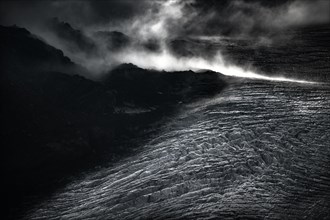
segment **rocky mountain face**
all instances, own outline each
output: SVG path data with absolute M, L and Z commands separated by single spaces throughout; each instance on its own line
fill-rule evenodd
M 49 45 L 23 28 L 1 26 L 1 64 L 2 68 L 1 79 L 1 123 L 2 133 L 1 144 L 4 154 L 3 165 L 6 185 L 8 189 L 8 207 L 18 207 L 17 202 L 27 195 L 48 190 L 56 185 L 64 177 L 73 172 L 96 164 L 100 164 L 103 159 L 112 160 L 130 152 L 132 145 L 122 144 L 135 137 L 140 137 L 147 128 L 167 115 L 171 114 L 179 107 L 181 102 L 190 102 L 202 97 L 214 95 L 221 91 L 226 84 L 219 74 L 208 72 L 198 74 L 190 71 L 168 73 L 141 69 L 131 64 L 122 65 L 113 70 L 101 81 L 93 81 L 75 74 L 85 70 L 75 64 L 59 50 Z
M 71 26 L 69 23 L 61 21 L 57 18 L 52 18 L 48 23 L 47 27 L 54 33 L 56 37 L 62 40 L 65 44 L 69 51 L 80 51 L 87 54 L 92 54 L 96 52 L 97 48 L 96 43 L 82 32 L 82 31 Z
M 1 36 L 1 54 L 2 52 L 1 64 L 4 71 L 9 71 L 14 70 L 13 72 L 19 71 L 34 70 L 40 70 L 44 69 L 51 70 L 60 70 L 60 68 L 65 67 L 66 70 L 74 64 L 68 57 L 64 56 L 62 51 L 55 48 L 47 44 L 41 39 L 34 35 L 32 35 L 27 29 L 16 27 L 18 26 L 8 27 L 0 26 Z M 12 76 L 12 74 L 5 74 L 9 76 Z
M 118 31 L 97 31 L 94 35 L 96 38 L 105 42 L 106 42 L 106 48 L 111 51 L 117 51 L 124 48 L 131 43 L 131 38 L 126 35 Z

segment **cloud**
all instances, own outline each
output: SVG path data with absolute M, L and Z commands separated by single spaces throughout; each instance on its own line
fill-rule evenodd
M 1 11 L 1 23 L 6 25 L 15 24 L 27 27 L 30 27 L 38 25 L 44 21 L 54 17 L 58 17 L 61 20 L 68 22 L 73 25 L 80 28 L 93 25 L 105 24 L 110 22 L 114 23 L 132 19 L 136 16 L 145 12 L 149 7 L 151 1 L 145 0 L 134 1 L 128 0 L 100 0 L 96 1 L 90 0 L 78 1 L 46 0 L 42 1 L 38 0 L 24 1 L 15 0 L 11 1 L 0 1 Z
M 148 11 L 142 16 L 135 20 L 128 28 L 129 32 L 133 32 L 137 34 L 144 39 L 154 38 L 159 39 L 166 39 L 171 38 L 177 35 L 184 24 L 191 20 L 195 15 L 194 13 L 187 13 L 184 8 L 193 1 L 167 0 L 169 1 L 156 1 L 153 5 L 152 9 Z M 158 10 L 152 10 L 156 8 Z
M 267 21 L 271 23 L 275 26 L 283 26 L 287 27 L 294 26 L 299 26 L 304 25 L 315 24 L 330 23 L 330 12 L 329 10 L 330 6 L 330 2 L 326 0 L 318 0 L 314 1 L 295 1 L 292 3 L 287 5 L 281 10 L 280 10 L 278 15 L 273 15 L 274 20 Z
M 280 76 L 268 76 L 257 73 L 257 71 L 252 68 L 244 68 L 236 66 L 226 62 L 220 52 L 215 55 L 212 59 L 205 59 L 201 57 L 183 57 L 179 58 L 174 56 L 168 51 L 165 50 L 160 53 L 155 54 L 151 54 L 144 51 L 135 51 L 123 52 L 117 55 L 117 59 L 128 61 L 126 62 L 132 63 L 142 68 L 163 71 L 183 71 L 192 70 L 194 71 L 209 70 L 220 73 L 227 76 L 241 77 L 246 78 L 267 80 L 274 81 L 281 81 L 303 83 L 314 83 L 308 81 L 292 79 Z
M 2 24 L 17 24 L 27 28 L 41 36 L 49 43 L 59 48 L 74 61 L 88 68 L 94 75 L 99 76 L 107 72 L 118 64 L 130 62 L 144 68 L 167 70 L 209 69 L 229 75 L 252 77 L 262 77 L 251 70 L 234 66 L 224 59 L 219 48 L 215 47 L 211 48 L 188 40 L 208 37 L 208 39 L 225 36 L 248 39 L 260 43 L 271 43 L 288 38 L 287 30 L 301 26 L 328 23 L 330 14 L 328 10 L 330 2 L 326 0 L 307 1 L 281 0 L 268 1 L 252 0 L 226 0 L 222 1 L 212 0 L 143 0 L 135 1 L 131 0 L 69 1 L 56 0 L 52 1 L 42 1 L 36 0 L 27 2 L 19 1 L 1 2 Z M 70 33 L 58 34 L 58 30 L 47 23 L 52 17 L 57 17 L 60 22 L 69 22 L 61 29 Z M 109 35 L 113 40 L 119 37 L 118 42 L 125 42 L 126 45 L 114 46 L 109 40 Z M 93 48 L 94 46 L 86 47 L 86 41 L 95 46 L 96 52 L 90 53 L 88 48 Z M 95 33 L 103 33 L 101 37 Z M 128 36 L 126 40 L 120 38 Z
M 287 1 L 248 1 L 239 0 L 235 1 L 226 1 L 221 4 L 214 3 L 211 8 L 210 3 L 199 7 L 203 9 L 203 13 L 201 13 L 190 23 L 198 25 L 193 25 L 187 29 L 187 32 L 197 35 L 225 35 L 234 37 L 251 38 L 257 40 L 261 38 L 267 38 L 271 41 L 277 38 L 281 39 L 285 34 L 284 32 L 289 29 L 309 25 L 329 23 L 330 21 L 330 1 L 326 0 L 321 0 L 309 1 L 305 0 Z
M 330 0 L 317 0 L 313 1 L 303 0 L 276 0 L 272 1 L 250 0 L 225 0 L 221 1 L 213 0 L 141 0 L 137 1 L 127 0 L 102 0 L 94 1 L 90 0 L 78 1 L 46 0 L 18 1 L 13 1 L 1 1 L 1 24 L 15 24 L 26 27 L 33 31 L 39 28 L 41 23 L 55 17 L 85 31 L 103 29 L 116 29 L 130 35 L 136 35 L 144 39 L 162 39 L 190 35 L 222 35 L 257 38 L 263 37 L 272 38 L 279 36 L 287 29 L 305 25 L 330 23 Z

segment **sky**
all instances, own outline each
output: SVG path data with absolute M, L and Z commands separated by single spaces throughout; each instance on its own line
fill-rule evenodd
M 0 1 L 1 24 L 22 26 L 44 39 L 48 43 L 60 49 L 75 62 L 81 64 L 96 74 L 104 73 L 120 63 L 131 62 L 144 68 L 150 68 L 162 70 L 178 70 L 208 68 L 213 67 L 213 70 L 226 71 L 225 66 L 230 66 L 222 55 L 220 50 L 212 52 L 212 57 L 208 54 L 197 53 L 190 57 L 179 57 L 169 48 L 169 44 L 177 39 L 216 39 L 216 37 L 227 37 L 241 39 L 249 39 L 258 44 L 270 44 L 288 39 L 287 30 L 310 25 L 319 25 L 329 23 L 330 19 L 330 1 L 326 0 L 262 0 L 153 0 L 99 0 L 95 1 L 89 0 L 82 1 L 78 0 L 65 1 L 61 0 L 43 0 L 15 1 Z M 107 33 L 115 31 L 125 34 L 118 39 L 121 43 L 123 36 L 127 37 L 129 43 L 121 48 L 106 46 L 110 41 L 106 39 Z M 239 74 L 253 76 L 244 67 Z M 53 23 L 55 17 L 57 24 Z M 115 38 L 111 34 L 111 40 Z M 231 73 L 234 71 L 226 69 Z
M 266 0 L 224 0 L 220 1 L 214 0 L 116 0 L 86 0 L 82 1 L 78 0 L 65 1 L 61 0 L 41 0 L 20 1 L 15 0 L 11 1 L 1 1 L 1 24 L 16 24 L 24 26 L 37 26 L 51 18 L 58 17 L 60 20 L 68 22 L 78 28 L 128 25 L 144 18 L 154 19 L 154 16 L 171 15 L 167 19 L 167 24 L 175 34 L 217 34 L 227 32 L 243 32 L 264 31 L 275 28 L 278 29 L 293 26 L 320 23 L 329 22 L 329 8 L 330 4 L 328 0 L 316 0 L 312 1 L 304 0 L 274 0 L 270 1 Z M 160 13 L 162 8 L 173 5 L 164 13 Z

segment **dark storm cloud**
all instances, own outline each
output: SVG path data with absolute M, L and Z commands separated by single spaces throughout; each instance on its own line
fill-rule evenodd
M 131 19 L 149 9 L 151 1 L 142 0 L 137 1 L 127 0 L 100 0 L 96 1 L 88 0 L 83 1 L 81 0 L 66 1 L 58 0 L 48 0 L 42 1 L 38 0 L 26 1 L 12 1 L 0 1 L 1 11 L 1 23 L 9 25 L 14 24 L 29 26 L 38 25 L 43 21 L 53 17 L 57 17 L 61 20 L 66 21 L 76 26 L 93 25 L 111 22 L 118 22 Z
M 179 19 L 166 18 L 166 24 L 162 24 L 169 29 L 171 29 L 172 35 L 198 34 L 211 35 L 221 34 L 232 35 L 249 35 L 247 36 L 266 34 L 290 27 L 325 22 L 329 21 L 329 10 L 330 4 L 328 0 L 318 0 L 314 1 L 300 0 L 274 0 L 270 1 L 254 0 L 187 0 L 189 1 L 178 0 L 176 6 L 181 8 L 179 12 L 173 12 L 171 17 L 178 17 L 175 13 L 183 13 Z M 17 1 L 1 1 L 1 24 L 16 24 L 30 28 L 37 26 L 44 21 L 54 17 L 58 17 L 62 21 L 68 22 L 75 27 L 82 28 L 94 26 L 110 25 L 125 26 L 129 23 L 135 22 L 140 25 L 152 23 L 147 19 L 158 20 L 162 20 L 161 16 L 165 14 L 158 13 L 166 2 L 171 2 L 171 0 L 158 0 L 154 1 L 150 0 L 73 0 L 69 1 L 57 0 L 47 0 Z
M 1 2 L 1 24 L 15 24 L 25 27 L 43 38 L 50 44 L 60 49 L 75 62 L 81 64 L 95 73 L 105 72 L 119 64 L 130 62 L 144 68 L 172 70 L 203 69 L 208 69 L 233 75 L 260 77 L 253 72 L 249 72 L 235 66 L 231 66 L 226 62 L 219 49 L 211 53 L 208 49 L 204 50 L 209 54 L 200 53 L 201 49 L 196 43 L 190 43 L 188 39 L 220 39 L 224 36 L 235 37 L 251 40 L 255 43 L 269 44 L 278 41 L 285 42 L 288 38 L 287 29 L 313 24 L 321 24 L 329 22 L 329 0 L 317 0 L 313 1 L 303 0 L 222 0 L 117 0 L 99 1 L 85 0 L 79 0 L 65 1 L 61 0 L 45 1 L 36 0 L 34 1 L 15 1 Z M 171 46 L 177 48 L 176 43 L 184 49 L 176 54 Z M 57 23 L 50 25 L 48 21 L 55 17 L 59 18 Z M 127 45 L 116 45 L 111 42 L 128 42 Z M 212 46 L 214 42 L 205 42 Z M 102 33 L 101 37 L 95 33 Z M 183 56 L 189 53 L 189 57 Z
M 149 5 L 147 1 L 143 0 L 138 1 L 128 0 L 116 0 L 108 1 L 102 0 L 100 1 L 91 1 L 89 2 L 94 18 L 96 22 L 104 22 L 124 20 L 133 18 L 133 17 L 141 14 L 145 12 L 144 11 L 148 9 L 150 5 Z
M 287 1 L 283 0 L 271 1 L 252 0 L 220 1 L 211 0 L 207 1 L 197 0 L 194 6 L 199 12 L 195 18 L 186 28 L 187 33 L 193 34 L 210 35 L 224 35 L 246 37 L 273 37 L 280 34 L 287 29 L 307 25 L 329 23 L 330 19 L 330 1 L 326 0 L 317 0 L 313 1 L 301 0 L 291 0 Z

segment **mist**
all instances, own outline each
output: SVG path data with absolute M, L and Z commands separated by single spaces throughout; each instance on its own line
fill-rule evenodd
M 284 73 L 278 73 L 276 77 L 270 77 L 262 74 L 255 68 L 251 66 L 244 66 L 240 67 L 233 64 L 222 55 L 221 51 L 217 48 L 214 55 L 206 54 L 194 54 L 188 57 L 182 56 L 178 56 L 169 49 L 169 42 L 182 34 L 180 28 L 198 17 L 200 13 L 197 9 L 191 6 L 196 1 L 178 1 L 177 0 L 157 2 L 157 9 L 156 13 L 150 12 L 126 27 L 123 31 L 131 35 L 135 34 L 139 43 L 153 39 L 157 41 L 159 45 L 159 50 L 155 52 L 147 50 L 139 46 L 136 42 L 124 50 L 111 55 L 103 60 L 105 65 L 112 63 L 131 63 L 145 69 L 152 69 L 162 71 L 209 70 L 221 73 L 230 76 L 269 80 L 282 81 L 292 81 L 304 83 L 309 81 L 290 79 L 283 77 Z M 324 1 L 318 1 L 312 8 L 309 2 L 295 2 L 278 7 L 277 13 L 271 13 L 273 18 L 269 18 L 269 23 L 267 29 L 270 26 L 285 29 L 292 25 L 302 25 L 312 23 L 321 23 L 327 21 L 328 17 L 328 13 L 324 13 L 324 11 L 314 18 L 310 20 L 312 12 L 325 5 Z M 245 3 L 242 1 L 233 2 L 243 7 L 252 7 L 252 4 L 258 4 L 256 8 L 264 13 L 266 9 L 257 3 Z M 256 18 L 257 13 L 251 15 Z M 279 24 L 284 21 L 284 26 Z M 235 13 L 231 16 L 236 17 Z
M 330 0 L 64 0 L 0 0 L 1 82 L 1 113 L 3 168 L 5 211 L 3 219 L 254 219 L 328 219 L 330 215 L 330 116 Z
M 254 45 L 261 46 L 280 43 L 289 43 L 291 37 L 287 30 L 297 27 L 315 24 L 323 24 L 329 22 L 330 13 L 326 10 L 330 7 L 329 1 L 320 0 L 314 1 L 286 1 L 274 5 L 259 1 L 227 1 L 220 3 L 212 1 L 203 1 L 162 0 L 158 1 L 138 1 L 138 7 L 134 6 L 132 1 L 103 1 L 99 4 L 89 1 L 47 1 L 43 2 L 35 1 L 32 7 L 28 7 L 24 10 L 13 3 L 6 3 L 13 8 L 11 15 L 4 12 L 3 24 L 17 24 L 27 27 L 34 33 L 40 36 L 48 43 L 60 49 L 75 62 L 88 69 L 92 78 L 100 78 L 121 63 L 131 63 L 143 68 L 169 71 L 206 69 L 232 76 L 276 80 L 284 80 L 284 78 L 273 78 L 259 74 L 257 69 L 250 66 L 236 66 L 223 54 L 220 48 L 211 48 L 203 53 L 194 51 L 187 56 L 175 53 L 170 47 L 171 42 L 177 39 L 218 39 L 224 37 L 243 39 L 249 39 Z M 129 40 L 119 48 L 109 47 L 109 39 L 98 37 L 97 33 L 106 33 L 121 32 Z M 58 18 L 58 24 L 49 25 L 49 19 Z M 86 50 L 85 44 L 90 45 L 91 50 Z M 37 20 L 33 14 L 40 12 Z M 49 9 L 46 14 L 44 8 Z M 115 13 L 107 13 L 108 12 L 119 11 Z

